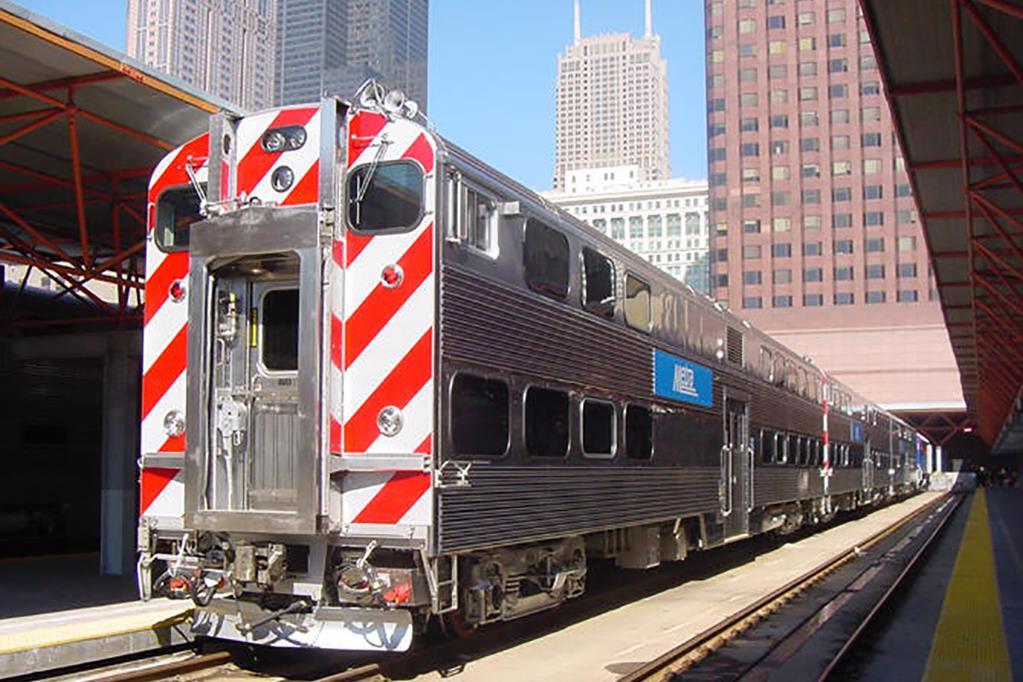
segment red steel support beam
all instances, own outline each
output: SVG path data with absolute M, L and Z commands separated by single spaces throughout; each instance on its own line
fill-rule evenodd
M 46 115 L 19 128 L 3 136 L 0 136 L 0 146 L 4 145 L 48 124 L 63 115 L 63 111 L 57 111 Z
M 91 259 L 89 251 L 89 238 L 86 217 L 82 179 L 80 154 L 78 141 L 77 122 L 74 110 L 68 114 L 68 123 L 71 153 L 72 170 L 81 252 L 83 264 L 88 268 L 91 264 Z
M 1019 18 L 1023 18 L 1023 8 L 1020 7 L 1004 0 L 975 0 L 978 2 L 1016 17 Z
M 80 269 L 47 260 L 43 258 L 27 257 L 0 251 L 0 261 L 33 266 L 58 273 L 77 276 L 81 276 L 82 272 Z M 90 275 L 90 279 L 115 284 L 123 282 L 128 287 L 141 290 L 144 286 L 137 276 L 130 279 L 120 279 L 112 275 L 100 274 Z
M 73 86 L 80 86 L 106 82 L 122 78 L 124 74 L 111 70 L 107 70 L 84 75 L 62 78 L 28 84 L 23 87 L 35 92 L 42 92 L 48 90 L 63 89 Z M 21 96 L 23 93 L 9 89 L 0 90 L 0 100 Z
M 40 243 L 48 247 L 64 260 L 69 262 L 73 261 L 72 257 L 68 255 L 65 251 L 56 245 L 53 241 L 37 230 L 14 211 L 0 201 L 0 213 L 6 216 L 19 227 L 30 234 Z
M 977 203 L 979 207 L 991 226 L 995 230 L 1012 253 L 1023 263 L 1023 251 L 1006 232 L 1001 225 L 989 210 L 988 205 L 995 206 L 983 197 L 973 196 L 969 197 L 975 200 L 980 199 Z M 982 245 L 980 241 L 975 241 L 978 246 Z M 986 251 L 995 252 L 984 247 Z
M 970 0 L 963 0 L 963 6 L 972 19 L 978 29 L 984 36 L 1002 61 L 1010 70 L 1019 84 L 1023 86 L 1023 70 L 1017 62 L 1011 52 L 1005 45 Z

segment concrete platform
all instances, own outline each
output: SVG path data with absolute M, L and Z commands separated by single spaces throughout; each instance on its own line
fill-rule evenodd
M 100 559 L 97 551 L 84 553 L 0 559 L 0 619 L 9 618 L 130 601 L 136 598 L 138 593 L 134 572 L 124 576 L 100 575 Z
M 550 635 L 520 644 L 492 655 L 466 663 L 458 679 L 494 682 L 584 680 L 614 680 L 753 603 L 765 594 L 779 588 L 825 561 L 847 550 L 944 494 L 930 491 L 872 513 L 861 519 L 838 526 L 756 557 L 753 561 L 703 580 L 696 580 L 568 627 Z M 419 679 L 442 679 L 437 672 Z
M 157 599 L 146 603 L 135 601 L 0 620 L 0 678 L 30 674 L 154 649 L 185 642 L 188 631 L 187 620 L 192 610 L 190 602 Z

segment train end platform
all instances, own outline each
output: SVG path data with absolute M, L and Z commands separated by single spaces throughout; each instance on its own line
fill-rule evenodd
M 187 621 L 192 611 L 190 602 L 155 599 L 149 602 L 133 601 L 0 620 L 0 678 L 38 674 L 42 672 L 161 648 L 188 641 Z

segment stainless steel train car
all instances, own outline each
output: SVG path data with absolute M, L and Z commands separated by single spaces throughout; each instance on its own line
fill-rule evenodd
M 260 644 L 357 650 L 404 650 L 432 617 L 465 629 L 550 608 L 584 592 L 588 561 L 600 556 L 637 570 L 762 532 L 786 532 L 919 487 L 914 431 L 718 305 L 438 136 L 401 95 L 368 83 L 354 106 L 329 98 L 317 105 L 276 109 L 238 118 L 214 116 L 208 132 L 169 154 L 154 171 L 150 188 L 144 347 L 139 574 L 140 592 L 194 600 L 196 633 Z

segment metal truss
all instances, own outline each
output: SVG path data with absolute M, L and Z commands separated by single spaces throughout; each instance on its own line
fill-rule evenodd
M 972 433 L 975 427 L 975 423 L 970 415 L 962 411 L 952 412 L 931 412 L 922 414 L 908 413 L 901 413 L 900 416 L 916 430 L 925 436 L 932 444 L 944 447 L 954 438 L 959 435 Z
M 82 76 L 25 84 L 0 76 L 0 101 L 18 98 L 30 99 L 35 106 L 29 110 L 0 116 L 0 122 L 22 124 L 0 137 L 0 149 L 38 131 L 55 126 L 67 127 L 69 168 L 64 177 L 0 159 L 0 168 L 24 179 L 0 188 L 0 261 L 30 266 L 44 272 L 61 290 L 55 296 L 71 296 L 97 309 L 90 321 L 138 324 L 138 313 L 129 309 L 139 303 L 144 281 L 144 263 L 146 194 L 137 187 L 151 172 L 150 167 L 87 172 L 80 151 L 81 124 L 84 120 L 165 151 L 174 148 L 173 144 L 91 112 L 75 104 L 75 95 L 80 89 L 128 76 L 118 71 L 106 70 Z M 54 209 L 68 209 L 74 216 L 70 230 L 37 222 L 34 213 Z M 101 234 L 90 228 L 86 207 L 98 205 L 109 207 L 109 220 Z M 117 286 L 117 304 L 108 303 L 88 288 L 89 282 L 106 282 Z M 18 205 L 10 199 L 26 192 L 46 190 L 50 199 L 34 205 Z M 60 324 L 63 320 L 48 320 L 47 324 Z

